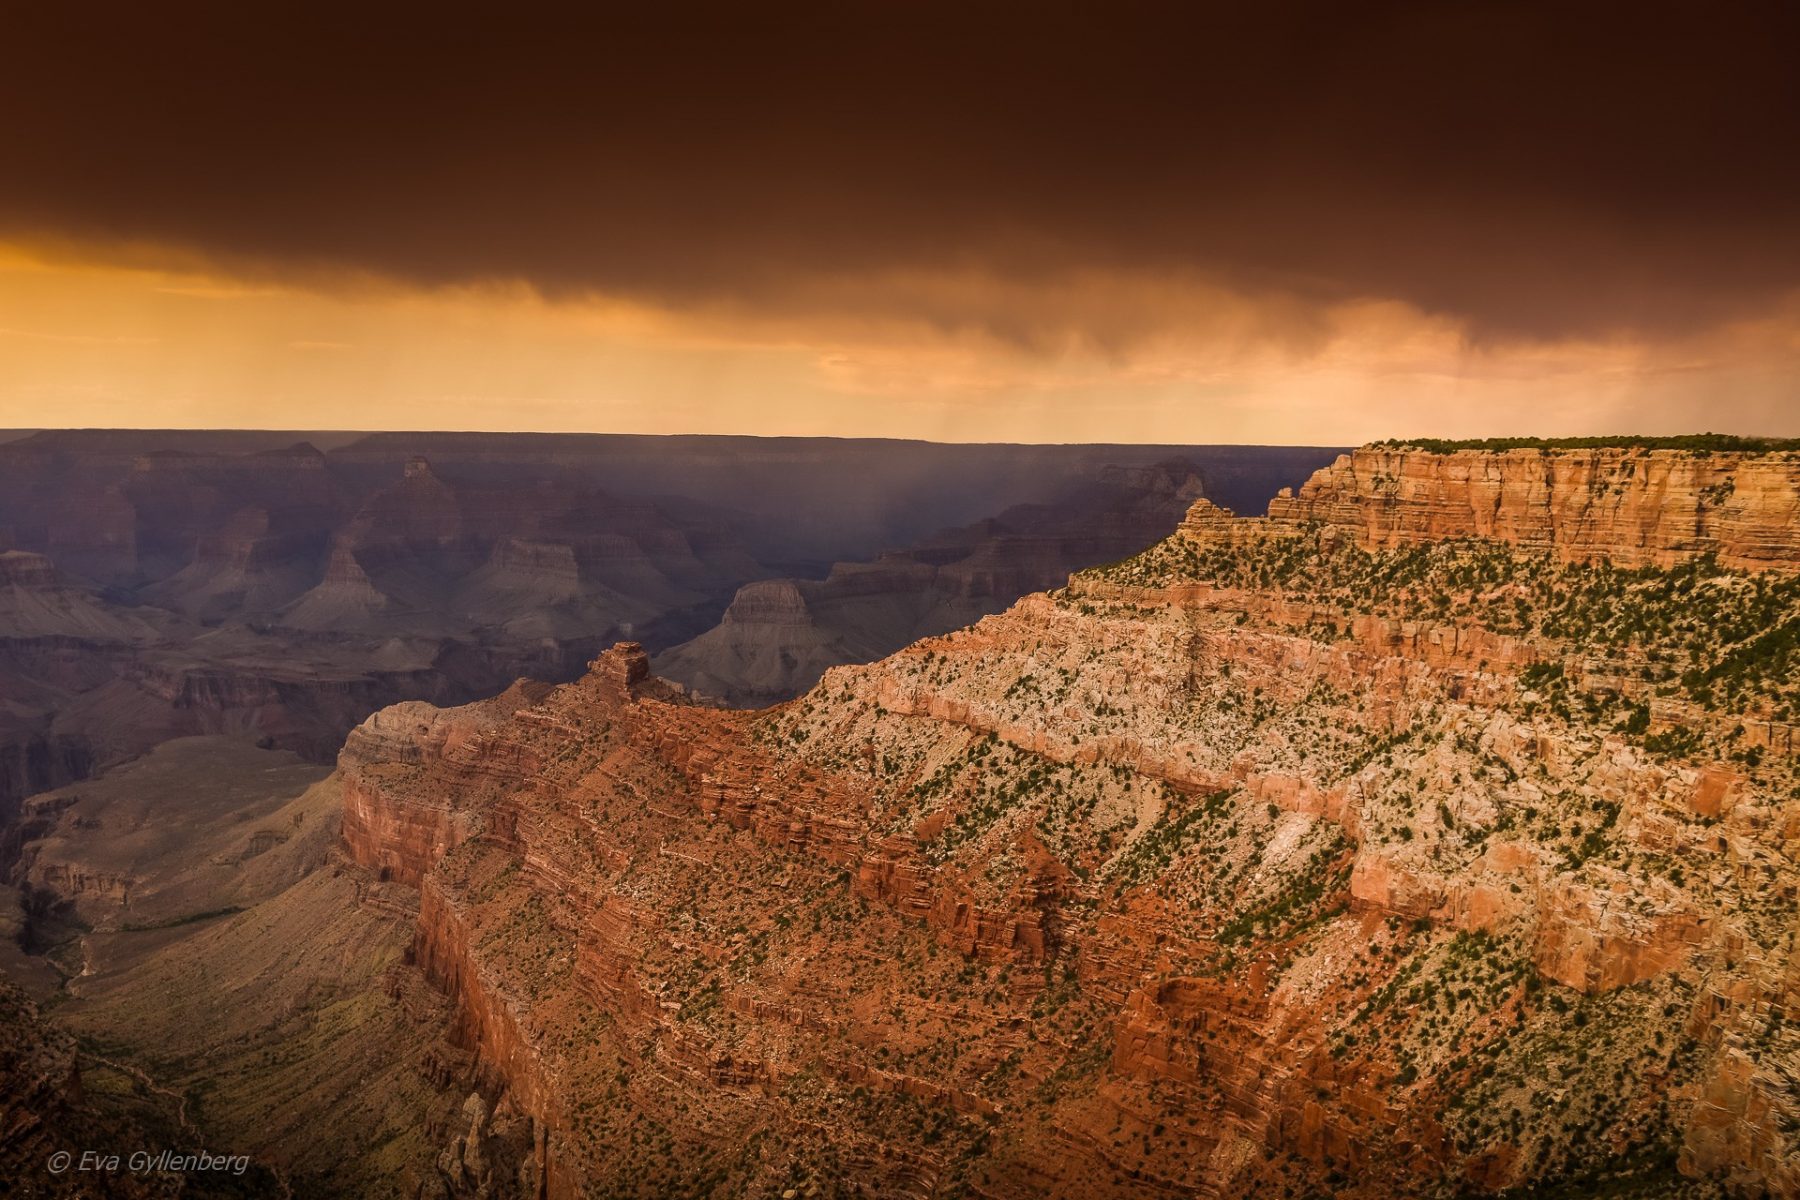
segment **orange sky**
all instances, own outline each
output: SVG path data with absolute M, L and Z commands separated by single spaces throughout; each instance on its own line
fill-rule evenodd
M 949 272 L 849 281 L 767 312 L 740 306 L 658 306 L 586 296 L 547 301 L 525 285 L 429 287 L 368 279 L 277 282 L 204 270 L 120 264 L 145 254 L 51 252 L 0 247 L 0 427 L 145 426 L 680 432 L 926 437 L 934 440 L 1351 443 L 1386 436 L 1721 431 L 1800 435 L 1800 304 L 1680 337 L 1474 341 L 1458 321 L 1378 299 L 1311 306 L 1176 278 L 1092 272 L 1023 284 Z M 995 333 L 995 312 L 1032 310 L 1030 336 Z M 930 321 L 882 314 L 911 310 L 936 313 Z
M 1718 432 L 1800 434 L 1800 71 L 1800 5 L 1772 0 L 1725 6 L 1411 0 L 1023 5 L 1010 1 L 455 7 L 314 3 L 275 7 L 203 0 L 192 5 L 19 5 L 0 41 L 0 425 L 270 426 L 882 435 L 950 440 L 1346 443 L 1384 436 Z

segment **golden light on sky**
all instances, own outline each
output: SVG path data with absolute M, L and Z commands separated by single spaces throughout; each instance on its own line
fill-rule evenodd
M 1697 393 L 1718 397 L 1703 414 L 1710 426 L 1800 434 L 1792 382 L 1800 376 L 1800 305 L 1679 338 L 1474 340 L 1460 323 L 1397 302 L 1365 301 L 1310 307 L 1179 279 L 1090 272 L 1022 286 L 972 274 L 874 278 L 817 287 L 771 311 L 740 305 L 659 306 L 583 295 L 551 300 L 525 285 L 423 287 L 368 279 L 294 282 L 137 265 L 15 246 L 0 248 L 0 426 L 167 426 L 341 429 L 439 428 L 926 437 L 939 440 L 1349 443 L 1399 433 L 1446 435 L 1692 430 Z M 1006 314 L 1025 314 L 1016 333 L 1006 328 Z
M 177 21 L 158 5 L 21 8 L 0 47 L 0 423 L 393 427 L 884 435 L 956 440 L 1348 443 L 1383 436 L 1666 432 L 1799 433 L 1800 75 L 1791 66 L 1800 8 L 1765 3 L 1731 8 L 1541 4 L 909 5 L 593 6 L 565 13 L 477 13 L 218 5 Z

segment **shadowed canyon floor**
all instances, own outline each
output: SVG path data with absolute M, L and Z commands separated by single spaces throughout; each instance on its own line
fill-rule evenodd
M 874 663 L 832 667 L 799 699 L 755 713 L 711 707 L 653 676 L 643 647 L 615 646 L 571 684 L 524 684 L 465 707 L 397 704 L 353 730 L 329 779 L 280 751 L 179 742 L 100 779 L 34 799 L 23 880 L 57 897 L 28 940 L 68 976 L 39 1041 L 69 1029 L 191 1100 L 208 1141 L 249 1150 L 301 1193 L 454 1196 L 1111 1196 L 1800 1195 L 1800 863 L 1800 453 L 1790 449 L 1379 447 L 1344 456 L 1259 518 L 1237 518 L 1204 499 L 1157 545 Z M 193 858 L 141 835 L 167 757 L 205 751 L 222 763 L 217 792 L 194 799 Z M 158 918 L 139 930 L 122 887 Z
M 340 791 L 325 771 L 288 755 L 220 737 L 169 742 L 147 757 L 82 784 L 28 801 L 33 833 L 23 865 L 33 924 L 19 940 L 36 953 L 8 962 L 7 971 L 37 994 L 31 1021 L 9 1022 L 16 1031 L 42 1030 L 36 1054 L 5 1063 L 7 1092 L 21 1097 L 0 1147 L 0 1171 L 46 1195 L 345 1195 L 411 1192 L 433 1149 L 427 1139 L 448 1129 L 461 1096 L 442 1089 L 463 1057 L 438 1041 L 446 1009 L 442 998 L 403 965 L 416 903 L 410 890 L 385 887 L 339 853 Z M 252 1156 L 243 1172 L 112 1171 L 51 1177 L 42 1167 L 57 1146 L 119 1154 L 176 1147 Z

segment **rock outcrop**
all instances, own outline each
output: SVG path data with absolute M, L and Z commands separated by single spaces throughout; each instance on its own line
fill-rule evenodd
M 1176 534 L 1145 553 L 867 666 L 834 667 L 800 699 L 759 714 L 708 708 L 648 675 L 641 647 L 603 653 L 579 683 L 474 709 L 385 713 L 352 738 L 340 770 L 359 790 L 345 828 L 357 859 L 420 883 L 416 960 L 453 1000 L 461 1040 L 533 1131 L 533 1185 L 552 1197 L 609 1191 L 1025 1196 L 1431 1195 L 1586 1179 L 1663 1194 L 1800 1194 L 1800 1094 L 1793 1086 L 1799 821 L 1792 740 L 1771 733 L 1799 701 L 1800 579 L 1743 541 L 1684 545 L 1642 513 L 1612 559 L 1592 534 L 1426 518 L 1356 518 L 1348 501 L 1318 508 L 1342 465 L 1301 491 L 1315 510 L 1244 521 L 1200 501 Z M 790 619 L 794 597 L 769 589 L 764 617 Z M 1793 531 L 1770 517 L 1756 544 L 1776 548 Z M 1653 452 L 1635 470 L 1673 479 Z M 1744 458 L 1739 480 L 1775 469 Z
M 422 702 L 410 702 L 379 711 L 351 733 L 338 762 L 344 797 L 343 838 L 352 858 L 386 878 L 416 886 L 439 857 L 475 832 L 475 813 L 460 796 L 407 786 L 436 767 L 465 774 L 461 787 L 499 772 L 511 779 L 527 778 L 536 760 L 487 745 L 497 728 L 510 714 L 542 697 L 547 687 L 520 683 L 494 699 L 447 711 Z
M 1701 554 L 1713 554 L 1728 568 L 1800 572 L 1800 451 L 1774 452 L 1639 449 L 1627 446 L 1584 449 L 1524 448 L 1496 452 L 1471 449 L 1441 452 L 1402 445 L 1365 447 L 1343 456 L 1299 489 L 1272 502 L 1268 513 L 1275 521 L 1318 522 L 1348 531 L 1368 548 L 1387 548 L 1469 536 L 1489 538 L 1568 559 L 1606 560 L 1621 566 L 1669 566 Z

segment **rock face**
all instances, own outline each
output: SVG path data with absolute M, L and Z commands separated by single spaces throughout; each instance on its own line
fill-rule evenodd
M 44 556 L 17 551 L 0 552 L 0 587 L 15 588 L 32 591 L 40 591 L 52 588 L 60 582 L 49 559 Z
M 1402 446 L 1372 446 L 1341 457 L 1291 496 L 1277 497 L 1268 514 L 1275 520 L 1322 523 L 1349 531 L 1366 547 L 1387 548 L 1469 536 L 1492 538 L 1532 550 L 1550 551 L 1565 559 L 1605 559 L 1621 566 L 1668 566 L 1700 554 L 1714 554 L 1722 564 L 1737 569 L 1800 571 L 1800 452 L 1682 451 L 1617 448 L 1439 452 Z
M 433 795 L 394 785 L 435 767 L 459 764 L 469 772 L 485 774 L 495 769 L 506 756 L 486 751 L 486 741 L 503 719 L 546 693 L 547 687 L 521 684 L 492 700 L 448 711 L 418 701 L 378 711 L 350 735 L 339 760 L 344 799 L 343 837 L 353 859 L 378 872 L 380 877 L 417 886 L 430 866 L 450 848 L 468 838 L 474 815 L 451 795 Z M 507 771 L 527 772 L 533 763 L 528 759 L 511 763 Z
M 119 642 L 143 641 L 156 637 L 159 632 L 154 614 L 150 619 L 109 606 L 88 591 L 68 584 L 46 556 L 24 552 L 0 552 L 0 632 L 13 638 L 61 638 Z
M 345 827 L 351 854 L 421 888 L 415 959 L 455 1006 L 458 1037 L 535 1133 L 522 1194 L 656 1193 L 1061 1196 L 1439 1195 L 1586 1178 L 1655 1195 L 1800 1195 L 1800 1033 L 1784 1016 L 1800 998 L 1795 916 L 1800 900 L 1800 782 L 1787 725 L 1800 692 L 1800 580 L 1773 558 L 1746 573 L 1750 542 L 1684 547 L 1664 533 L 1631 534 L 1618 559 L 1668 563 L 1628 575 L 1587 559 L 1598 543 L 1430 520 L 1432 534 L 1340 505 L 1241 521 L 1201 500 L 1175 535 L 1142 554 L 870 665 L 833 668 L 799 700 L 758 714 L 704 707 L 649 675 L 641 647 L 607 651 L 578 683 L 442 714 L 413 707 L 370 721 L 346 747 L 340 771 L 357 789 Z M 797 620 L 793 593 L 773 588 L 756 598 L 761 620 Z M 1301 491 L 1313 506 L 1348 469 L 1340 463 Z M 1794 532 L 1770 522 L 1757 544 L 1775 548 Z M 1683 469 L 1654 460 L 1635 469 L 1667 480 Z M 1780 471 L 1745 459 L 1738 480 Z M 1673 529 L 1640 513 L 1632 530 Z

